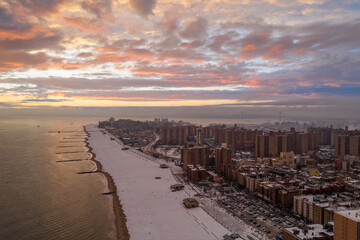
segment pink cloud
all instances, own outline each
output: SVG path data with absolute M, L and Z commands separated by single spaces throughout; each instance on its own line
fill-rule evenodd
M 94 33 L 104 33 L 109 32 L 109 30 L 107 26 L 102 24 L 97 21 L 96 20 L 83 17 L 77 17 L 73 18 L 67 17 L 61 17 L 62 20 L 67 24 L 87 32 Z

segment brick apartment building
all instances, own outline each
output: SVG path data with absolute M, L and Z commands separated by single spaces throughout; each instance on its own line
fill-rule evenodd
M 223 173 L 225 173 L 226 169 L 227 168 L 231 166 L 232 154 L 232 152 L 230 148 L 216 148 L 215 151 L 215 167 L 216 171 Z
M 198 165 L 206 169 L 209 167 L 209 156 L 210 152 L 209 151 L 209 147 L 205 146 L 196 146 L 198 145 L 194 146 L 183 147 L 181 151 L 181 162 L 184 170 L 186 170 L 187 166 L 190 165 Z
M 319 145 L 319 140 L 318 133 L 314 132 L 306 133 L 298 132 L 297 133 L 293 127 L 290 132 L 280 132 L 282 131 L 275 132 L 271 132 L 267 135 L 258 135 L 256 138 L 255 149 L 255 153 L 256 157 L 279 157 L 281 152 L 288 152 L 292 151 L 297 154 L 306 153 L 310 150 L 314 150 L 318 149 Z
M 342 135 L 340 136 L 336 136 L 335 139 L 335 157 L 341 158 L 342 159 L 347 155 L 356 156 L 360 156 L 360 136 L 358 135 L 351 136 L 347 135 Z
M 167 125 L 166 126 L 161 128 L 160 131 L 161 142 L 164 144 L 169 145 L 185 145 L 187 142 L 187 137 L 195 135 L 196 127 L 192 125 L 188 126 L 179 126 L 171 127 Z

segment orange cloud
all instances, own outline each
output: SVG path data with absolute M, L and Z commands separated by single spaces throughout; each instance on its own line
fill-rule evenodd
M 242 84 L 249 87 L 256 87 L 261 88 L 259 87 L 264 87 L 261 83 L 261 82 L 255 79 L 245 79 Z
M 145 61 L 145 60 L 150 61 L 151 58 L 155 57 L 154 53 L 148 50 L 144 49 L 129 49 L 122 53 L 101 53 L 97 55 L 95 60 L 91 62 L 100 64 L 98 63 L 115 62 L 113 63 L 122 62 L 134 61 L 138 60 Z M 108 49 L 101 49 L 104 50 L 110 50 Z
M 297 48 L 296 53 L 301 53 L 305 51 L 307 49 L 303 48 L 299 48 L 301 49 L 298 49 Z
M 261 58 L 264 60 L 271 60 L 275 61 L 279 60 L 280 56 L 284 51 L 284 48 L 283 50 L 282 45 L 277 45 L 271 48 L 266 51 L 264 56 Z
M 15 68 L 19 68 L 24 66 L 24 64 L 19 62 L 3 62 L 1 63 L 0 64 L 0 71 L 10 70 Z
M 257 49 L 256 46 L 257 45 L 250 44 L 246 45 L 246 46 L 242 48 L 242 51 L 253 51 Z
M 0 29 L 0 40 L 26 40 L 34 38 L 39 35 L 41 35 L 45 37 L 50 37 L 56 35 L 48 28 L 42 27 L 38 25 L 36 25 L 26 30 L 10 30 Z
M 283 52 L 285 50 L 282 50 L 282 46 L 281 45 L 277 45 L 273 47 L 269 49 L 269 50 L 265 53 L 270 55 L 275 54 L 279 54 Z

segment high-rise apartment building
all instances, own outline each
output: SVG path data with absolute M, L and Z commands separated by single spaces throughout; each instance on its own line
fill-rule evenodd
M 167 124 L 166 126 L 161 128 L 161 140 L 163 144 L 170 145 L 182 145 L 186 144 L 188 135 L 192 135 L 190 134 L 192 127 L 190 126 L 183 126 L 169 127 Z
M 316 128 L 314 127 L 308 128 L 308 133 L 310 132 L 317 133 L 319 138 L 319 144 L 322 145 L 331 145 L 331 136 L 333 131 L 333 127 L 331 126 L 329 127 L 320 127 Z
M 279 156 L 281 152 L 287 152 L 288 146 L 288 141 L 287 143 L 288 137 L 285 135 L 276 135 L 272 134 L 270 135 L 265 135 L 257 136 L 256 139 L 255 149 L 255 153 L 257 157 L 277 157 Z
M 231 165 L 232 153 L 232 152 L 230 148 L 216 148 L 215 153 L 215 167 L 216 171 L 224 173 L 227 166 L 228 167 Z
M 198 165 L 206 169 L 209 167 L 209 147 L 205 146 L 193 146 L 191 147 L 183 147 L 181 153 L 181 162 L 184 170 L 186 170 L 187 166 L 190 165 Z
M 346 155 L 356 156 L 360 156 L 360 136 L 356 135 L 357 136 L 347 136 L 344 135 L 340 136 L 335 136 L 335 157 L 338 157 L 343 159 Z
M 255 151 L 256 157 L 278 157 L 281 152 L 288 152 L 292 151 L 296 153 L 306 153 L 310 150 L 318 149 L 319 145 L 319 141 L 318 134 L 313 132 L 307 133 L 297 132 L 292 128 L 290 132 L 271 132 L 267 135 L 258 135 L 256 138 Z
M 211 126 L 203 128 L 204 137 L 209 137 L 213 138 L 221 145 L 226 142 L 226 146 L 232 149 L 238 150 L 255 151 L 255 146 L 256 136 L 262 134 L 262 131 L 256 130 L 252 130 L 241 128 L 235 126 L 231 128 L 227 128 L 224 126 Z

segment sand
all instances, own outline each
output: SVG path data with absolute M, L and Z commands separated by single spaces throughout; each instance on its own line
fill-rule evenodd
M 112 141 L 109 134 L 102 134 L 100 130 L 94 125 L 87 125 L 86 130 L 91 133 L 87 141 L 93 152 L 96 156 L 94 159 L 100 164 L 102 172 L 108 173 L 109 187 L 117 192 L 120 202 L 117 201 L 118 207 L 120 206 L 120 210 L 114 208 L 117 212 L 117 221 L 121 221 L 121 228 L 126 233 L 124 226 L 127 227 L 130 239 L 152 239 L 156 240 L 187 239 L 203 240 L 214 239 L 222 239 L 224 235 L 230 232 L 210 216 L 201 208 L 186 209 L 182 203 L 183 199 L 193 195 L 190 190 L 171 192 L 170 185 L 177 183 L 170 169 L 161 169 L 158 162 L 151 161 L 151 157 L 142 154 L 134 149 L 126 150 L 121 150 L 123 146 L 120 141 Z M 121 206 L 126 217 L 121 215 Z
M 93 151 L 93 148 L 89 146 L 89 142 L 88 141 L 89 137 L 89 133 L 86 130 L 86 128 L 84 128 L 85 133 L 86 131 L 87 137 L 85 140 L 86 146 L 88 148 L 88 152 L 92 155 L 91 156 L 90 160 L 94 162 L 96 165 L 96 171 L 98 171 L 102 173 L 107 180 L 109 193 L 112 194 L 113 203 L 112 203 L 115 216 L 116 235 L 118 240 L 128 240 L 130 237 L 128 230 L 126 226 L 126 217 L 122 208 L 119 198 L 117 194 L 117 189 L 113 179 L 110 174 L 104 171 L 102 166 L 100 162 L 96 160 L 96 155 Z

